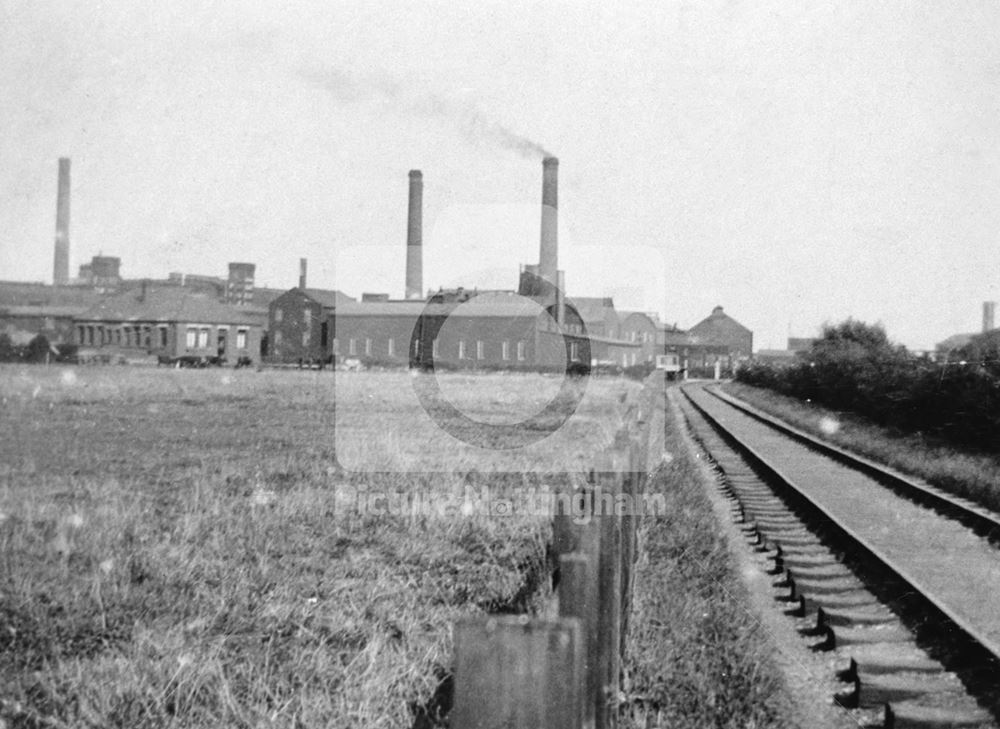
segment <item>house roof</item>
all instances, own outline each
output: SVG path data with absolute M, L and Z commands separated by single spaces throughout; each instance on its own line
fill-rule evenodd
M 312 288 L 307 288 L 303 290 L 308 296 L 326 308 L 337 308 L 343 304 L 356 301 L 355 299 L 337 290 L 331 290 Z
M 568 297 L 568 303 L 572 305 L 577 311 L 585 323 L 592 322 L 604 322 L 609 312 L 617 315 L 614 308 L 613 299 L 609 297 Z
M 182 287 L 166 286 L 161 288 L 149 287 L 143 299 L 141 290 L 131 290 L 105 299 L 81 313 L 75 319 L 90 321 L 144 321 L 222 324 L 262 324 L 261 315 L 237 306 L 224 304 L 211 297 L 189 291 Z
M 726 343 L 732 336 L 747 335 L 752 335 L 752 331 L 725 313 L 721 306 L 716 306 L 710 315 L 688 330 L 692 342 L 708 344 L 717 343 Z
M 73 317 L 87 310 L 90 307 L 84 306 L 32 305 L 26 305 L 24 306 L 0 306 L 0 316 L 45 317 Z
M 0 281 L 0 306 L 8 307 L 15 306 L 63 306 L 88 307 L 99 301 L 100 294 L 91 287 L 77 286 L 54 286 L 36 282 L 22 282 Z
M 464 302 L 434 303 L 428 304 L 421 300 L 349 302 L 337 307 L 334 313 L 338 316 L 406 316 L 415 318 L 423 315 L 486 318 L 490 317 L 535 318 L 541 313 L 541 307 L 530 299 L 507 292 L 488 292 L 476 295 Z

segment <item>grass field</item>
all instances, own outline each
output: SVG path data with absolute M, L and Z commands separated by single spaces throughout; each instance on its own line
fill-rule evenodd
M 335 389 L 329 372 L 186 371 L 125 368 L 7 367 L 0 369 L 0 689 L 0 720 L 12 727 L 258 727 L 403 727 L 435 724 L 434 697 L 451 661 L 450 626 L 455 617 L 479 611 L 529 611 L 545 597 L 544 562 L 550 524 L 541 515 L 501 518 L 474 511 L 385 509 L 386 501 L 357 499 L 357 494 L 421 493 L 433 503 L 460 504 L 468 486 L 488 485 L 500 492 L 532 482 L 531 472 L 551 470 L 528 453 L 518 454 L 520 475 L 482 470 L 439 436 L 430 452 L 422 434 L 407 425 L 413 413 L 396 398 L 408 374 L 372 373 L 344 378 Z M 334 419 L 353 410 L 371 415 L 372 451 L 395 467 L 398 455 L 414 453 L 439 472 L 422 475 L 387 469 L 347 473 L 336 460 Z M 572 434 L 579 455 L 606 446 L 637 383 L 607 380 L 590 382 L 581 421 L 591 423 Z M 472 409 L 513 392 L 512 413 L 533 407 L 516 401 L 518 389 L 537 393 L 550 385 L 543 378 L 519 377 L 513 390 L 500 375 L 479 379 L 480 404 L 470 383 L 448 393 Z M 407 433 L 425 446 L 415 450 Z
M 860 416 L 830 410 L 767 390 L 738 383 L 727 383 L 723 389 L 737 397 L 816 436 L 885 464 L 902 472 L 911 474 L 945 490 L 977 502 L 996 511 L 1000 511 L 1000 459 L 992 455 L 964 452 L 954 447 L 918 434 L 903 434 L 874 424 Z

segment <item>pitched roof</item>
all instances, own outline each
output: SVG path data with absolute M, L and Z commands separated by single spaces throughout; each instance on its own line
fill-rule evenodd
M 77 320 L 183 322 L 217 324 L 263 324 L 261 315 L 237 306 L 224 304 L 211 297 L 189 291 L 181 287 L 167 286 L 161 288 L 149 287 L 143 300 L 140 290 L 131 290 L 105 299 L 77 316 Z
M 693 341 L 705 343 L 723 342 L 733 335 L 752 334 L 752 331 L 725 313 L 721 306 L 716 306 L 710 315 L 692 327 L 688 331 Z
M 339 316 L 401 316 L 418 317 L 422 315 L 468 317 L 485 318 L 489 317 L 534 318 L 541 313 L 542 307 L 532 300 L 509 292 L 488 292 L 478 294 L 463 302 L 430 303 L 420 300 L 349 302 L 336 308 L 335 314 Z
M 604 322 L 608 312 L 615 313 L 613 301 L 612 297 L 577 297 L 568 297 L 567 303 L 573 306 L 577 311 L 585 323 L 590 322 Z
M 312 288 L 307 288 L 303 290 L 308 296 L 326 308 L 336 308 L 343 304 L 356 301 L 355 299 L 337 290 L 331 290 Z
M 75 286 L 55 286 L 33 282 L 22 282 L 0 281 L 0 306 L 64 306 L 89 307 L 99 300 L 100 294 L 91 287 Z

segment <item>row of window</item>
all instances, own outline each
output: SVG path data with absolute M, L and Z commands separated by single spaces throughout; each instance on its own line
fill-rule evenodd
M 94 325 L 78 325 L 77 330 L 79 344 L 86 346 L 119 345 L 117 346 L 151 348 L 155 346 L 159 348 L 167 348 L 169 341 L 169 328 L 165 325 L 155 326 L 155 335 L 153 325 L 124 325 L 116 326 Z M 188 349 L 208 347 L 211 327 L 187 327 L 185 343 Z M 236 335 L 236 349 L 246 349 L 248 329 L 238 328 Z M 225 340 L 229 327 L 219 327 L 219 343 Z
M 149 325 L 122 326 L 88 325 L 77 325 L 78 342 L 84 346 L 92 346 L 115 345 L 130 347 L 151 347 L 153 342 L 153 327 Z M 159 326 L 156 337 L 160 347 L 167 347 L 168 331 L 166 326 Z
M 480 360 L 486 359 L 486 343 L 478 339 L 475 343 L 475 359 Z M 527 349 L 525 341 L 517 341 L 516 346 L 516 357 L 518 361 L 525 361 Z M 511 360 L 511 342 L 505 340 L 501 342 L 501 360 Z M 464 340 L 459 340 L 456 353 L 458 359 L 469 359 L 469 354 Z M 355 338 L 349 338 L 347 355 L 359 355 L 359 341 Z M 363 343 L 363 354 L 370 357 L 373 352 L 374 342 L 373 338 L 364 338 Z M 389 357 L 395 356 L 396 352 L 395 340 L 389 337 L 386 341 L 386 352 Z M 432 345 L 432 356 L 436 358 L 440 357 L 440 343 L 439 339 L 434 339 Z M 575 362 L 578 357 L 578 344 L 574 342 L 571 346 L 571 355 Z M 333 339 L 333 354 L 340 354 L 340 343 L 337 337 Z M 419 340 L 414 340 L 414 356 L 419 356 Z
M 203 349 L 210 346 L 210 337 L 211 327 L 196 327 L 190 326 L 186 328 L 185 345 L 187 349 Z M 247 347 L 247 328 L 238 328 L 236 335 L 236 348 L 241 350 Z M 223 327 L 219 327 L 216 343 L 218 347 L 222 347 L 227 336 L 228 328 Z M 162 346 L 166 346 L 165 342 Z
M 303 321 L 307 327 L 311 324 L 312 314 L 312 309 L 308 308 L 304 308 L 302 311 Z M 280 308 L 275 308 L 273 317 L 275 322 L 279 323 L 283 321 L 283 310 Z

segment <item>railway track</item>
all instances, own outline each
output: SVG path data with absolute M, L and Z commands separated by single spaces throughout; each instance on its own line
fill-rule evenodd
M 778 605 L 794 620 L 810 648 L 837 656 L 835 671 L 841 685 L 834 698 L 862 726 L 903 727 L 1000 727 L 1000 520 L 990 513 L 822 443 L 727 396 L 700 385 L 686 385 L 677 400 L 695 436 L 721 472 L 721 486 L 733 505 L 733 515 L 756 550 L 766 555 Z

